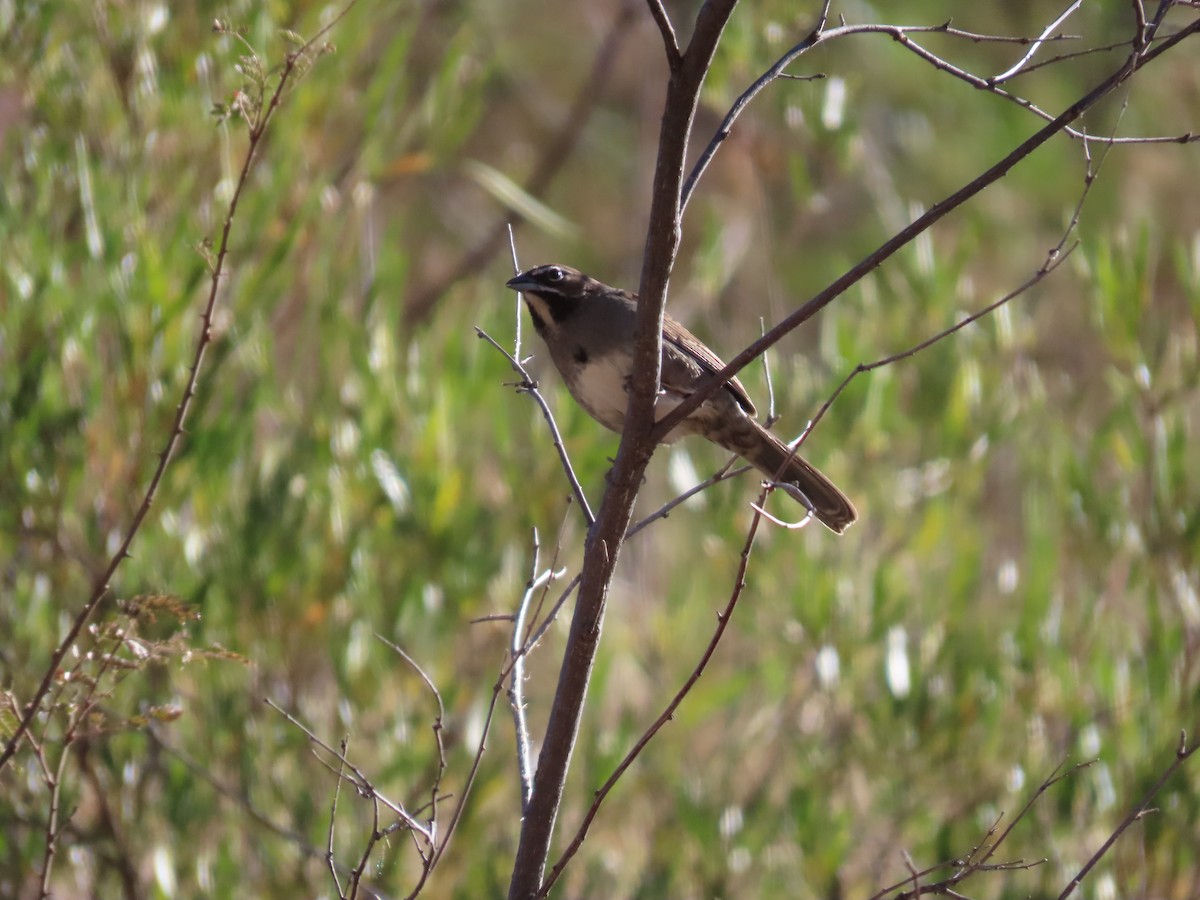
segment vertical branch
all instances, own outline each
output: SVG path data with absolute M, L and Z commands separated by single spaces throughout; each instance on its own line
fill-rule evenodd
M 510 900 L 526 900 L 535 896 L 541 887 L 553 832 L 598 645 L 609 587 L 643 473 L 653 451 L 653 410 L 659 375 L 662 323 L 669 274 L 679 245 L 681 208 L 680 195 L 687 144 L 701 88 L 719 39 L 737 0 L 709 0 L 700 8 L 688 49 L 678 58 L 668 55 L 669 73 L 643 265 L 634 352 L 635 362 L 626 427 L 596 523 L 589 531 L 579 595 L 533 785 L 533 794 L 523 822 L 509 893 Z
M 50 881 L 58 847 L 58 840 L 62 830 L 60 820 L 62 801 L 62 786 L 65 775 L 70 748 L 66 746 L 61 748 L 61 754 L 53 771 L 46 758 L 44 744 L 38 743 L 33 746 L 41 770 L 43 783 L 49 788 L 49 807 L 45 830 L 45 840 L 40 881 L 40 898 L 47 898 L 51 896 Z

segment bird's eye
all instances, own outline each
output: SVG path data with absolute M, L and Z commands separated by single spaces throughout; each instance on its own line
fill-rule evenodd
M 545 274 L 546 280 L 551 283 L 557 283 L 563 281 L 565 277 L 564 271 L 556 265 L 548 268 Z

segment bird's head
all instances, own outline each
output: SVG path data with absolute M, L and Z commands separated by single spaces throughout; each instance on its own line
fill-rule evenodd
M 560 323 L 574 312 L 580 303 L 607 290 L 604 285 L 576 269 L 565 265 L 549 264 L 531 268 L 509 280 L 506 286 L 523 294 L 539 331 Z

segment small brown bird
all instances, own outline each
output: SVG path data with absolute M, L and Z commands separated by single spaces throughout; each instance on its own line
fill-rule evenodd
M 528 270 L 508 281 L 506 286 L 522 293 L 537 330 L 574 399 L 598 422 L 619 434 L 623 429 L 633 364 L 633 344 L 638 296 L 606 285 L 570 267 L 561 265 L 543 265 Z M 806 497 L 816 518 L 839 535 L 858 518 L 852 503 L 832 482 L 755 419 L 756 409 L 736 376 L 712 394 L 665 437 L 668 443 L 688 434 L 698 434 L 746 460 L 771 479 L 792 486 Z M 721 370 L 726 364 L 675 319 L 664 316 L 660 389 L 655 415 L 661 419 L 692 393 L 704 378 Z

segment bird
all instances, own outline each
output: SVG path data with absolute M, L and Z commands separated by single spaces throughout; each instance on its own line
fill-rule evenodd
M 613 432 L 623 432 L 633 367 L 637 295 L 605 284 L 568 265 L 550 264 L 527 269 L 506 282 L 506 287 L 521 293 L 536 329 L 572 397 L 594 419 Z M 687 435 L 700 435 L 751 464 L 772 481 L 799 492 L 814 516 L 833 532 L 841 535 L 858 517 L 852 502 L 824 475 L 756 419 L 756 409 L 740 380 L 734 376 L 713 392 L 662 439 L 667 444 Z M 691 394 L 707 377 L 724 369 L 725 362 L 669 314 L 664 314 L 660 384 L 654 412 L 659 421 Z

